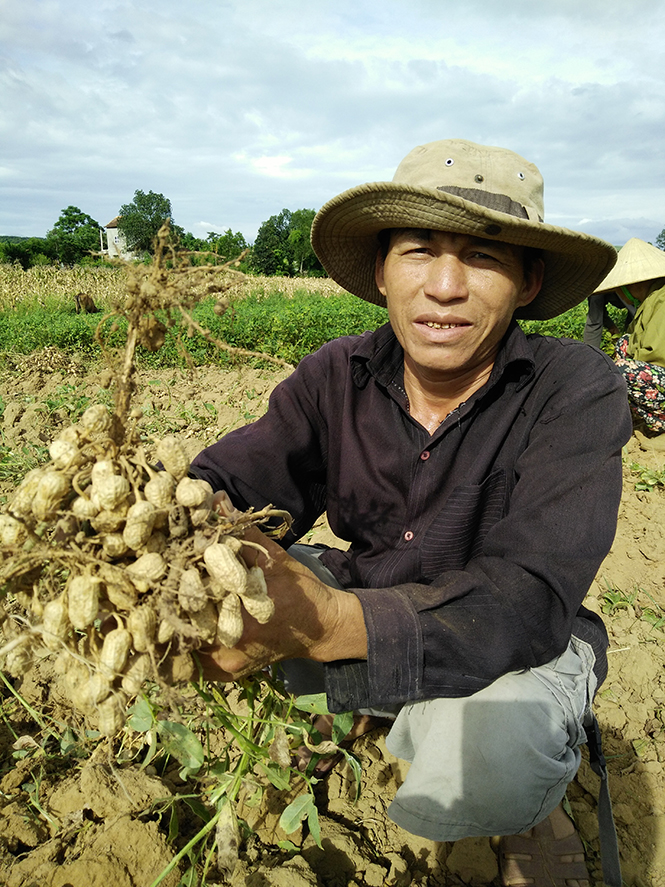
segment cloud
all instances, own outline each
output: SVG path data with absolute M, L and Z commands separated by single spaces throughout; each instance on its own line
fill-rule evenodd
M 438 0 L 289 0 L 196 0 L 185 7 L 174 0 L 135 3 L 101 0 L 92 6 L 80 0 L 0 0 L 0 151 L 0 234 L 44 234 L 64 206 L 75 204 L 102 222 L 110 220 L 137 189 L 163 192 L 172 202 L 177 223 L 192 231 L 208 217 L 253 239 L 261 222 L 284 208 L 317 208 L 335 193 L 364 181 L 390 179 L 398 162 L 416 143 L 454 136 L 511 148 L 539 165 L 545 177 L 547 219 L 557 224 L 584 224 L 622 237 L 629 219 L 654 220 L 658 232 L 665 224 L 662 154 L 665 32 L 664 0 L 634 0 L 628 17 L 623 1 L 505 0 L 499 7 L 490 0 L 444 3 Z

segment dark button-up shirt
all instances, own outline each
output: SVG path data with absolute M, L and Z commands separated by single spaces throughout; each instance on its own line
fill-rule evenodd
M 613 540 L 621 491 L 621 449 L 632 431 L 624 383 L 608 356 L 580 342 L 524 334 L 514 322 L 505 336 L 488 382 L 448 417 L 432 435 L 410 416 L 403 384 L 403 353 L 389 324 L 372 333 L 335 340 L 301 361 L 295 372 L 274 390 L 266 415 L 204 450 L 193 462 L 194 473 L 227 492 L 240 510 L 272 504 L 290 512 L 295 519 L 286 546 L 305 534 L 325 510 L 334 533 L 350 543 L 348 551 L 326 550 L 321 559 L 343 585 L 361 599 L 368 635 L 368 661 L 342 661 L 326 664 L 326 685 L 331 711 L 419 699 L 472 694 L 508 671 L 541 665 L 566 649 L 576 615 L 601 623 L 581 603 Z

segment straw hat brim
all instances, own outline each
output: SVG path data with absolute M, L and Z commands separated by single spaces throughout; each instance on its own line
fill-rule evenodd
M 542 320 L 554 317 L 573 307 L 589 295 L 606 276 L 616 261 L 616 251 L 612 245 L 593 236 L 486 208 L 458 196 L 437 190 L 387 182 L 363 184 L 343 192 L 324 205 L 315 217 L 312 228 L 312 245 L 327 273 L 346 290 L 370 302 L 385 306 L 385 300 L 375 284 L 375 262 L 378 246 L 377 235 L 382 229 L 403 227 L 429 229 L 470 235 L 543 250 L 545 273 L 541 290 L 533 302 L 514 313 L 518 318 Z

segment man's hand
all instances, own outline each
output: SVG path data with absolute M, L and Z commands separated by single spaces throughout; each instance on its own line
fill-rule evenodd
M 256 563 L 264 569 L 269 594 L 275 604 L 275 614 L 266 624 L 261 624 L 243 611 L 244 632 L 237 645 L 230 649 L 220 645 L 199 652 L 205 676 L 213 680 L 232 680 L 284 659 L 306 658 L 321 662 L 352 658 L 367 658 L 367 640 L 364 619 L 359 599 L 353 594 L 327 586 L 306 567 L 291 557 L 277 544 L 254 527 L 247 530 L 244 537 L 247 541 L 256 542 L 267 549 L 273 562 L 271 567 L 267 568 L 265 555 L 247 546 L 241 551 L 249 567 Z

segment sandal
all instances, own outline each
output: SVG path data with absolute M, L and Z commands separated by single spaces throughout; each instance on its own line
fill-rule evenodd
M 557 840 L 549 817 L 533 828 L 527 834 L 506 836 L 492 839 L 492 846 L 497 854 L 501 878 L 502 887 L 569 887 L 573 884 L 586 887 L 590 884 L 589 875 L 584 859 L 584 848 L 576 831 Z

